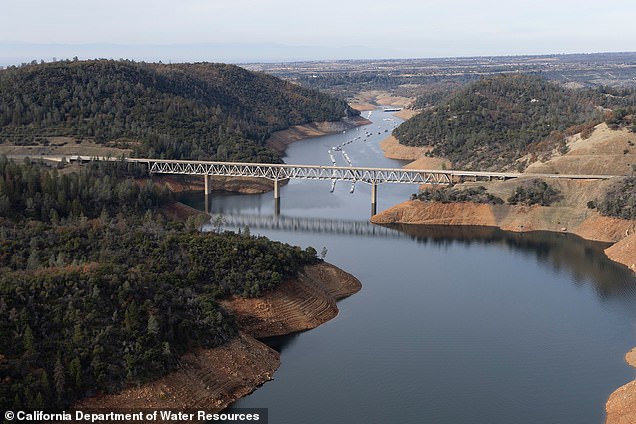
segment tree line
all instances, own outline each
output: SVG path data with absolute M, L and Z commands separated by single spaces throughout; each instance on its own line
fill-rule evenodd
M 268 75 L 251 72 L 237 66 L 207 63 L 170 65 L 141 63 L 129 61 L 95 60 L 91 61 L 71 61 L 37 64 L 0 70 L 0 142 L 11 142 L 15 144 L 47 144 L 52 136 L 67 136 L 99 142 L 117 141 L 128 144 L 138 155 L 174 159 L 223 160 L 279 162 L 280 158 L 264 146 L 264 142 L 272 132 L 312 121 L 339 120 L 345 116 L 357 114 L 345 102 L 316 91 L 304 88 Z

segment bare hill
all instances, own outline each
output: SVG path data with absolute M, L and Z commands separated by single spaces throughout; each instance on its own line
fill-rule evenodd
M 631 175 L 634 170 L 632 166 L 636 165 L 636 134 L 625 128 L 613 130 L 603 123 L 596 126 L 590 137 L 586 139 L 582 138 L 580 133 L 567 138 L 567 151 L 564 155 L 556 151 L 550 160 L 544 162 L 538 161 L 529 165 L 525 172 L 532 173 L 588 174 L 625 175 Z

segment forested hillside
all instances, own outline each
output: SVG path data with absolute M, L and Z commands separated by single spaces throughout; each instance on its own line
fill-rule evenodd
M 127 61 L 96 60 L 92 61 L 68 61 L 8 68 L 0 71 L 0 142 L 12 142 L 16 144 L 45 144 L 52 135 L 91 139 L 103 143 L 109 141 L 128 141 L 139 156 L 175 158 L 258 161 L 278 161 L 276 155 L 264 147 L 264 140 L 274 131 L 314 121 L 337 120 L 357 113 L 348 107 L 345 102 L 264 74 L 252 72 L 233 65 L 203 63 L 173 65 L 138 63 Z
M 189 348 L 217 346 L 237 334 L 234 319 L 217 304 L 216 299 L 229 294 L 256 296 L 275 287 L 286 278 L 295 276 L 304 265 L 317 262 L 315 249 L 305 250 L 244 233 L 200 233 L 191 226 L 166 220 L 158 208 L 170 201 L 169 195 L 162 190 L 134 179 L 137 170 L 128 168 L 129 164 L 91 164 L 77 174 L 63 174 L 29 162 L 19 165 L 0 157 L 0 410 L 67 408 L 77 398 L 103 391 L 108 392 L 164 375 L 177 366 L 179 357 Z
M 423 111 L 394 130 L 394 134 L 402 144 L 410 146 L 431 146 L 433 155 L 445 157 L 451 160 L 455 168 L 478 169 L 501 169 L 511 165 L 518 158 L 536 149 L 539 143 L 547 139 L 551 141 L 550 147 L 564 147 L 564 129 L 594 119 L 601 119 L 601 114 L 595 106 L 590 93 L 566 89 L 535 76 L 518 74 L 509 74 L 484 78 L 461 89 L 434 106 Z

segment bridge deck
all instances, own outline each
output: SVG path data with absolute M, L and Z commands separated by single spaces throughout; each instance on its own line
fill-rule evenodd
M 333 184 L 337 181 L 347 181 L 352 183 L 352 192 L 356 182 L 371 184 L 371 215 L 376 214 L 377 198 L 377 185 L 383 183 L 414 184 L 436 184 L 447 185 L 472 179 L 473 181 L 498 179 L 503 180 L 524 177 L 568 179 L 608 179 L 616 176 L 608 175 L 562 174 L 541 174 L 456 170 L 434 170 L 341 166 L 228 162 L 134 158 L 95 157 L 75 155 L 67 158 L 40 156 L 40 159 L 61 161 L 67 159 L 71 161 L 83 162 L 96 160 L 107 161 L 123 161 L 147 164 L 150 173 L 197 175 L 204 176 L 205 191 L 206 199 L 209 194 L 208 176 L 245 177 L 265 178 L 274 181 L 274 204 L 275 214 L 278 215 L 280 210 L 280 200 L 279 181 L 288 179 L 327 180 Z M 206 213 L 208 204 L 206 200 Z
M 154 159 L 142 158 L 127 158 L 125 161 L 148 164 L 150 173 L 158 173 L 219 176 L 252 177 L 266 178 L 272 180 L 279 180 L 292 178 L 304 179 L 361 182 L 370 184 L 389 183 L 424 184 L 447 184 L 468 179 L 483 180 L 498 179 L 502 180 L 523 177 L 571 179 L 608 179 L 616 176 L 610 175 L 571 174 L 558 174 L 449 170 L 433 170 L 363 167 L 319 165 L 281 164 L 229 162 Z M 70 160 L 119 160 L 106 158 L 93 158 L 82 156 L 70 157 Z

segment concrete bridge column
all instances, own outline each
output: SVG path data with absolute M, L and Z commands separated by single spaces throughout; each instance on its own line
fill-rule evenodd
M 280 197 L 279 184 L 279 180 L 275 178 L 274 183 L 274 215 L 279 215 L 280 213 Z
M 209 207 L 209 196 L 210 192 L 209 187 L 209 175 L 205 174 L 203 175 L 204 179 L 204 184 L 205 204 L 205 213 L 209 213 L 210 208 Z
M 372 216 L 376 214 L 377 212 L 377 183 L 373 182 L 371 185 L 371 214 Z

